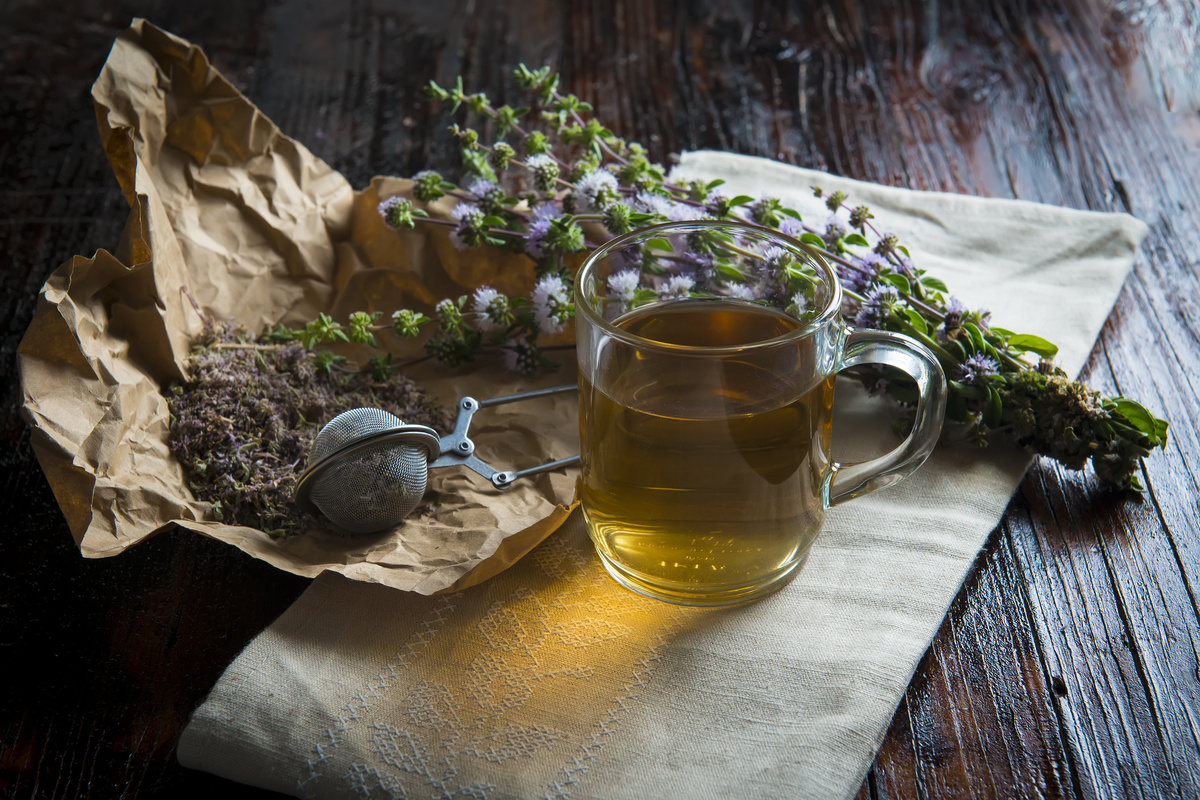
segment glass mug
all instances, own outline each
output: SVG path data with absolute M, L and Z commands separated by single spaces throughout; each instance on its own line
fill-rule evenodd
M 754 600 L 781 588 L 801 570 L 829 507 L 894 483 L 920 466 L 938 441 L 946 402 L 946 381 L 937 360 L 924 346 L 900 334 L 850 328 L 842 319 L 843 294 L 835 273 L 813 248 L 779 233 L 739 222 L 691 221 L 650 226 L 609 241 L 590 254 L 576 276 L 575 291 L 581 429 L 579 498 L 590 536 L 607 571 L 622 585 L 653 598 L 686 605 L 721 606 Z M 886 455 L 860 463 L 840 464 L 830 458 L 835 375 L 842 369 L 870 364 L 899 368 L 917 383 L 914 427 L 906 439 Z

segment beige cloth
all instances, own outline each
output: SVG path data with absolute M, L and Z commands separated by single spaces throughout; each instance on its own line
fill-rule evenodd
M 185 730 L 177 752 L 183 764 L 302 797 L 634 798 L 834 798 L 854 796 L 918 661 L 930 643 L 975 556 L 999 520 L 1029 461 L 1017 448 L 998 444 L 983 452 L 946 440 L 923 469 L 899 485 L 831 510 L 805 569 L 791 585 L 759 603 L 723 611 L 684 609 L 641 598 L 608 580 L 592 553 L 577 514 L 519 564 L 485 584 L 451 595 L 423 598 L 326 574 L 235 660 Z M 942 278 L 970 305 L 987 305 L 1004 328 L 1045 336 L 1061 346 L 1061 364 L 1072 373 L 1079 371 L 1127 273 L 1146 226 L 1129 217 L 867 185 L 765 161 L 714 153 L 687 154 L 681 172 L 726 179 L 728 192 L 793 197 L 808 219 L 823 218 L 809 185 L 848 191 L 852 204 L 870 204 L 882 228 L 901 234 L 918 263 Z M 840 387 L 834 453 L 845 460 L 890 445 L 887 406 Z

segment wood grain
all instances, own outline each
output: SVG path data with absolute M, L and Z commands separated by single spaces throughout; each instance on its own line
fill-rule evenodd
M 293 600 L 306 584 L 217 543 L 181 531 L 161 536 L 114 560 L 82 561 L 30 449 L 22 418 L 14 355 L 45 276 L 69 256 L 116 244 L 127 212 L 98 144 L 88 90 L 115 36 L 139 15 L 203 46 L 214 63 L 274 121 L 361 187 L 374 175 L 456 168 L 456 150 L 443 131 L 451 119 L 422 96 L 427 80 L 450 83 L 458 75 L 500 103 L 517 99 L 507 76 L 518 63 L 551 64 L 616 132 L 645 144 L 659 160 L 687 149 L 724 148 L 888 184 L 1132 213 L 1152 229 L 1083 374 L 1104 393 L 1133 396 L 1172 421 L 1170 447 L 1144 463 L 1145 502 L 1131 504 L 1100 490 L 1093 475 L 1036 462 L 983 551 L 913 679 L 858 796 L 862 798 L 1194 797 L 1200 794 L 1200 324 L 1200 198 L 1194 177 L 1200 173 L 1200 9 L 1186 1 L 1031 0 L 767 3 L 745 0 L 549 2 L 352 0 L 344 4 L 273 0 L 190 3 L 65 1 L 0 3 L 0 370 L 5 400 L 0 425 L 0 502 L 6 510 L 0 542 L 0 652 L 11 676 L 0 698 L 0 796 L 15 798 L 260 796 L 260 792 L 179 768 L 172 755 L 180 728 L 234 654 Z

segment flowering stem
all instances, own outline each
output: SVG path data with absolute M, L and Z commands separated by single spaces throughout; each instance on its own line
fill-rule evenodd
M 243 343 L 235 342 L 220 342 L 209 345 L 210 349 L 223 350 L 257 350 L 261 351 L 274 350 L 279 348 L 280 344 Z

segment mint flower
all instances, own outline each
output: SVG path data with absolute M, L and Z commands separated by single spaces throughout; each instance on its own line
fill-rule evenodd
M 479 206 L 486 215 L 501 215 L 505 208 L 503 201 L 506 196 L 502 188 L 494 181 L 487 179 L 477 179 L 468 187 L 468 191 L 477 198 Z
M 707 219 L 712 216 L 702 207 L 681 203 L 673 204 L 667 216 L 670 220 L 678 222 Z
M 771 227 L 777 227 L 786 216 L 782 211 L 782 206 L 779 199 L 771 197 L 763 197 L 749 206 L 749 212 L 751 220 L 760 225 Z
M 623 202 L 613 202 L 605 210 L 603 223 L 607 230 L 615 235 L 621 235 L 632 230 L 632 208 Z
M 415 227 L 412 202 L 399 196 L 393 196 L 381 202 L 376 209 L 387 225 L 396 229 L 410 229 Z
M 899 293 L 896 287 L 890 284 L 876 284 L 866 295 L 854 320 L 854 326 L 862 328 L 881 328 L 883 322 L 890 318 L 893 311 L 902 304 Z
M 668 211 L 673 207 L 674 203 L 663 196 L 643 191 L 638 191 L 634 196 L 631 203 L 636 210 L 643 213 L 667 216 Z
M 562 254 L 578 252 L 586 248 L 586 239 L 583 229 L 570 218 L 565 217 L 552 220 L 544 238 L 543 249 L 549 252 Z
M 846 288 L 860 294 L 864 292 L 876 281 L 882 268 L 889 267 L 888 262 L 883 257 L 873 253 L 869 253 L 859 259 L 849 255 L 843 259 L 846 263 L 835 263 L 841 284 Z
M 540 154 L 529 157 L 526 162 L 526 166 L 534 173 L 535 186 L 542 192 L 549 193 L 554 191 L 556 182 L 559 176 L 559 165 L 549 155 Z
M 473 310 L 478 316 L 477 328 L 484 332 L 488 332 L 506 327 L 512 323 L 512 311 L 508 298 L 490 287 L 482 286 L 475 291 L 473 299 Z
M 414 196 L 422 202 L 432 202 L 444 196 L 442 188 L 444 181 L 441 175 L 434 171 L 426 170 L 419 172 L 413 176 L 414 186 Z
M 503 171 L 508 167 L 510 161 L 516 155 L 515 151 L 511 146 L 504 142 L 497 142 L 493 147 L 488 160 L 490 165 L 497 174 Z
M 664 299 L 679 298 L 686 298 L 690 296 L 690 293 L 696 282 L 692 277 L 685 275 L 675 275 L 668 279 L 659 290 L 659 296 Z
M 524 239 L 524 248 L 526 253 L 535 260 L 540 260 L 546 253 L 545 240 L 553 221 L 563 215 L 561 210 L 554 202 L 536 205 L 533 210 L 534 220 L 529 224 Z
M 452 335 L 463 331 L 464 323 L 460 308 L 453 300 L 446 298 L 439 302 L 434 309 L 440 325 L 445 332 Z
M 547 138 L 541 131 L 532 131 L 525 139 L 523 143 L 523 148 L 526 154 L 531 157 L 536 155 L 545 154 L 549 149 Z
M 504 365 L 509 371 L 521 374 L 530 374 L 538 370 L 541 365 L 541 355 L 537 347 L 524 340 L 508 339 L 502 347 Z
M 840 241 L 846 236 L 848 232 L 840 217 L 835 213 L 827 216 L 821 237 L 826 244 L 827 248 L 831 250 L 836 250 Z
M 809 307 L 809 301 L 803 292 L 797 292 L 792 297 L 786 310 L 793 316 L 798 318 L 802 317 Z
M 483 221 L 485 216 L 483 212 L 478 206 L 468 203 L 461 203 L 452 210 L 451 217 L 459 222 L 450 235 L 451 240 L 459 250 L 484 244 L 486 240 L 486 231 Z
M 764 262 L 763 267 L 764 279 L 769 284 L 784 288 L 788 285 L 790 278 L 788 268 L 795 263 L 795 257 L 791 252 L 783 248 L 777 246 L 768 248 L 762 255 Z
M 413 338 L 418 335 L 420 326 L 429 320 L 423 314 L 407 309 L 402 309 L 392 312 L 392 327 L 398 335 L 405 338 Z
M 803 235 L 804 231 L 801 221 L 790 217 L 784 217 L 781 221 L 777 229 L 785 235 L 794 238 L 799 238 Z
M 1000 365 L 995 359 L 988 355 L 980 353 L 972 356 L 959 366 L 959 378 L 960 382 L 971 385 L 985 383 L 987 379 L 998 374 Z
M 606 170 L 600 169 L 595 169 L 582 178 L 579 182 L 575 191 L 579 213 L 602 213 L 612 204 L 621 199 L 616 177 Z
M 639 271 L 632 269 L 628 269 L 609 275 L 607 282 L 610 295 L 628 302 L 633 299 L 635 292 L 639 286 L 641 277 Z
M 571 318 L 573 311 L 568 288 L 562 278 L 556 275 L 548 275 L 538 281 L 531 296 L 533 312 L 540 332 L 551 335 L 561 333 L 567 321 Z

